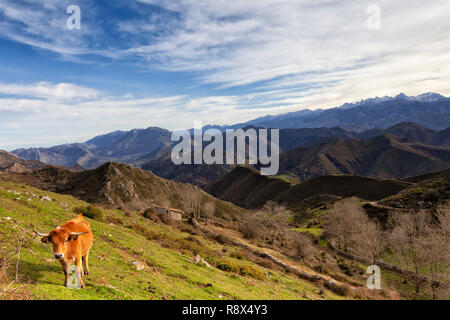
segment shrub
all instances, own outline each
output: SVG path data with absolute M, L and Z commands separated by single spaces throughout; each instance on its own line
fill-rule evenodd
M 285 231 L 284 236 L 283 242 L 279 244 L 283 244 L 284 241 L 284 251 L 288 256 L 293 257 L 297 259 L 311 259 L 316 253 L 316 251 L 309 236 L 304 234 L 299 233 L 294 231 Z
M 160 218 L 153 207 L 146 209 L 143 214 L 144 217 L 153 221 L 160 224 L 161 220 Z
M 232 262 L 221 261 L 216 263 L 216 267 L 221 270 L 227 272 L 240 273 L 240 267 Z
M 349 275 L 347 276 L 352 276 L 353 274 L 352 270 L 351 270 L 347 264 L 344 263 L 346 262 L 342 262 L 338 263 L 339 268 L 345 273 L 343 274 Z
M 188 233 L 192 235 L 201 235 L 203 234 L 201 230 L 190 225 L 180 225 L 180 226 L 179 230 L 183 232 Z
M 440 200 L 441 196 L 440 192 L 437 190 L 431 190 L 427 192 L 426 192 L 423 197 L 424 201 L 430 202 L 432 203 L 436 203 Z
M 196 243 L 198 245 L 202 245 L 202 242 L 197 238 L 193 236 L 189 236 L 185 238 L 185 240 Z
M 222 261 L 219 261 L 219 259 L 213 256 L 206 256 L 204 259 L 211 265 L 217 267 L 217 265 Z
M 231 242 L 229 238 L 221 234 L 216 234 L 218 235 L 214 236 L 214 240 L 215 240 L 220 244 L 224 245 L 231 244 Z
M 123 227 L 124 223 L 123 219 L 119 218 L 111 217 L 112 216 L 107 216 L 105 219 L 107 223 L 112 223 L 118 225 L 122 225 Z
M 265 273 L 260 270 L 250 265 L 243 265 L 245 266 L 241 266 L 240 269 L 239 273 L 244 276 L 250 276 L 257 279 L 262 280 L 266 279 L 265 278 Z
M 277 270 L 282 270 L 282 267 L 281 267 L 277 265 L 273 262 L 270 260 L 259 258 L 254 261 L 256 264 L 266 269 Z
M 345 284 L 340 284 L 333 281 L 325 281 L 324 286 L 328 289 L 337 294 L 342 296 L 346 296 L 348 297 L 353 295 L 352 289 L 349 285 Z
M 247 221 L 247 222 L 240 225 L 239 230 L 243 235 L 246 239 L 254 239 L 259 237 L 263 237 L 262 230 L 262 226 L 258 223 L 254 221 Z
M 99 221 L 103 221 L 103 212 L 100 208 L 90 205 L 89 206 L 83 207 L 78 207 L 74 209 L 75 214 L 76 213 L 79 213 L 86 217 Z
M 124 215 L 127 217 L 132 217 L 133 215 L 131 212 L 127 211 L 125 211 Z
M 189 239 L 178 239 L 172 241 L 172 245 L 169 247 L 171 248 L 190 252 L 195 256 L 203 253 L 203 247 L 197 243 L 193 242 Z
M 235 258 L 239 260 L 244 260 L 245 257 L 241 250 L 237 251 L 235 251 L 231 253 L 230 252 L 230 257 Z

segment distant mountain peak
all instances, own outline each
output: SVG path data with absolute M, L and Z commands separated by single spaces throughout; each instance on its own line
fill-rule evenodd
M 428 92 L 430 93 L 425 93 L 415 97 L 415 99 L 424 102 L 431 102 L 446 99 L 446 97 L 436 93 Z
M 429 93 L 424 93 L 420 95 L 414 96 L 408 96 L 403 93 L 398 94 L 395 98 L 396 99 L 406 99 L 411 101 L 428 102 L 432 102 L 442 100 L 447 98 L 439 94 L 431 92 L 427 92 Z
M 348 109 L 364 105 L 371 103 L 372 104 L 377 104 L 382 103 L 387 101 L 402 100 L 400 99 L 411 101 L 415 101 L 428 103 L 437 101 L 447 99 L 446 97 L 436 93 L 430 92 L 415 96 L 408 96 L 402 92 L 394 97 L 387 96 L 365 99 L 355 103 L 346 103 L 342 105 L 339 109 Z

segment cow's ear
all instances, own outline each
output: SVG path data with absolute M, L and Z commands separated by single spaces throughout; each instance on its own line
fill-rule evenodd
M 44 243 L 49 244 L 50 242 L 49 236 L 45 236 L 41 238 L 41 241 Z
M 68 241 L 76 241 L 78 238 L 78 236 L 76 235 L 71 235 L 68 237 Z

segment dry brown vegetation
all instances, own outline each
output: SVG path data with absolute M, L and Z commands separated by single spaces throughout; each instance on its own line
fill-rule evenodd
M 417 211 L 398 212 L 391 217 L 389 222 L 391 229 L 389 233 L 389 243 L 399 260 L 403 273 L 405 283 L 407 280 L 407 272 L 411 266 L 414 273 L 413 282 L 414 280 L 416 293 L 419 293 L 421 287 L 428 287 L 432 294 L 433 299 L 436 299 L 441 292 L 448 289 L 447 285 L 450 278 L 450 234 L 449 230 L 450 216 L 450 207 L 438 207 L 435 213 L 423 210 Z M 422 275 L 426 275 L 426 280 L 423 279 Z
M 255 240 L 263 245 L 269 246 L 273 249 L 278 250 L 286 255 L 296 259 L 306 259 L 315 256 L 315 249 L 310 238 L 307 235 L 298 233 L 290 228 L 288 219 L 289 215 L 285 206 L 275 203 L 277 202 L 269 201 L 260 209 L 253 214 L 247 216 L 245 221 L 241 225 L 239 230 L 245 238 Z
M 12 252 L 6 248 L 0 246 L 0 300 L 28 300 L 33 299 L 33 296 L 29 282 L 22 281 L 18 272 L 20 256 L 20 252 L 23 244 L 23 237 L 18 242 L 18 246 L 17 250 Z M 10 262 L 16 260 L 16 264 L 15 265 Z
M 414 284 L 416 295 L 420 292 L 421 288 L 428 288 L 433 299 L 444 297 L 448 286 L 450 272 L 450 209 L 447 205 L 439 207 L 435 210 L 407 210 L 390 212 L 386 225 L 382 226 L 376 221 L 369 219 L 357 198 L 351 198 L 339 202 L 328 212 L 324 236 L 343 250 L 365 258 L 370 264 L 377 264 L 376 259 L 383 257 L 389 257 L 401 271 L 405 285 L 409 280 Z
M 370 220 L 366 213 L 360 204 L 358 198 L 349 198 L 335 204 L 333 208 L 329 210 L 325 227 L 325 236 L 332 240 L 340 246 L 346 251 L 350 249 L 356 253 L 367 257 L 372 264 L 384 250 L 385 244 L 379 224 L 375 221 Z

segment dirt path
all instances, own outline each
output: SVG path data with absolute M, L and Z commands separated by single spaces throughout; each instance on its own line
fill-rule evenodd
M 370 201 L 372 202 L 365 202 L 370 205 L 377 208 L 389 210 L 400 211 L 409 212 L 410 210 L 411 209 L 403 208 L 399 208 L 391 207 L 379 204 L 379 203 L 375 201 Z
M 202 230 L 207 232 L 211 232 L 216 235 L 219 234 L 225 236 L 236 246 L 244 248 L 256 255 L 267 259 L 289 271 L 295 274 L 299 277 L 303 279 L 314 283 L 321 282 L 330 290 L 334 290 L 341 287 L 348 286 L 353 290 L 357 288 L 349 284 L 338 281 L 327 275 L 324 275 L 304 266 L 298 264 L 278 252 L 268 248 L 263 248 L 251 243 L 247 240 L 241 238 L 240 234 L 236 230 L 225 229 L 211 225 L 209 226 L 201 226 Z

